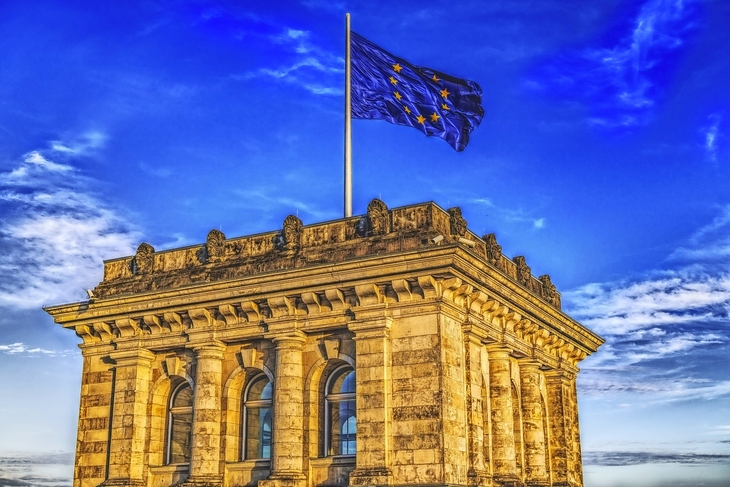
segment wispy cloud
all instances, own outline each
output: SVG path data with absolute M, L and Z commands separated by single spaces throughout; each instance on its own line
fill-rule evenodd
M 101 278 L 101 263 L 103 259 L 131 253 L 139 237 L 138 231 L 120 212 L 98 197 L 92 189 L 96 183 L 83 175 L 73 164 L 75 158 L 97 148 L 104 137 L 99 134 L 79 143 L 51 142 L 50 147 L 29 152 L 15 168 L 8 172 L 0 174 L 0 206 L 3 216 L 0 234 L 0 306 L 8 306 L 18 309 L 33 309 L 42 305 L 80 299 L 84 296 L 84 289 L 95 285 Z
M 618 466 L 624 466 L 654 463 L 665 464 L 669 463 L 697 465 L 700 464 L 726 464 L 730 462 L 730 455 L 726 454 L 675 453 L 643 451 L 585 451 L 582 456 L 585 465 Z
M 4 345 L 0 343 L 0 353 L 4 353 L 10 355 L 43 356 L 41 355 L 52 356 L 65 356 L 73 354 L 78 354 L 78 351 L 72 350 L 51 350 L 38 347 L 31 347 L 21 342 L 18 342 Z
M 682 46 L 693 25 L 693 0 L 647 0 L 625 27 L 624 34 L 610 45 L 593 47 L 567 53 L 539 68 L 537 72 L 527 83 L 528 87 L 571 100 L 576 100 L 586 105 L 593 113 L 587 121 L 594 126 L 609 128 L 632 128 L 646 123 L 662 92 L 662 83 L 666 83 L 666 71 L 669 67 L 671 54 Z
M 730 322 L 730 264 L 720 249 L 730 246 L 730 208 L 725 208 L 715 220 L 697 231 L 682 248 L 674 252 L 667 262 L 679 267 L 649 273 L 629 280 L 589 284 L 563 294 L 566 312 L 606 338 L 606 342 L 597 355 L 586 360 L 580 380 L 582 391 L 596 394 L 637 393 L 642 395 L 641 404 L 698 399 L 712 399 L 730 394 L 730 380 L 719 380 L 711 363 L 724 360 L 730 350 L 730 338 L 727 333 Z
M 285 28 L 279 32 L 268 37 L 268 42 L 283 49 L 283 56 L 289 58 L 289 63 L 275 67 L 265 67 L 231 76 L 234 80 L 245 81 L 253 79 L 265 78 L 295 85 L 317 95 L 342 95 L 341 80 L 341 75 L 344 71 L 344 60 L 318 47 L 311 39 L 311 32 L 290 28 Z
M 716 113 L 709 116 L 708 119 L 708 123 L 702 130 L 704 148 L 707 159 L 713 162 L 717 162 L 718 148 L 718 144 L 720 136 L 720 126 L 722 119 L 721 115 Z
M 316 222 L 338 217 L 338 213 L 331 210 L 325 210 L 316 205 L 309 204 L 284 195 L 280 195 L 278 190 L 270 190 L 267 188 L 260 188 L 256 190 L 235 190 L 234 192 L 243 203 L 254 207 L 263 208 L 284 209 L 291 211 L 301 212 L 300 217 L 306 215 L 311 216 Z
M 501 207 L 497 205 L 489 198 L 472 198 L 467 201 L 468 204 L 486 207 L 492 212 L 508 222 L 515 223 L 526 223 L 531 226 L 532 229 L 539 230 L 545 228 L 548 220 L 544 217 L 534 217 L 527 212 L 521 209 L 513 209 Z

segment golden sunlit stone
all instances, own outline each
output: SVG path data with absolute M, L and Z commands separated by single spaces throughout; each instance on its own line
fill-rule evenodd
M 603 340 L 560 311 L 560 296 L 548 276 L 533 277 L 524 257 L 506 258 L 492 233 L 481 238 L 469 231 L 458 207 L 445 211 L 431 202 L 389 210 L 380 200 L 371 201 L 366 215 L 304 226 L 297 216 L 288 216 L 279 231 L 228 239 L 218 229 L 210 232 L 205 244 L 159 252 L 143 243 L 135 255 L 104 262 L 104 280 L 94 289 L 91 301 L 45 308 L 57 322 L 82 337 L 83 369 L 74 487 L 109 486 L 257 486 L 264 487 L 385 486 L 583 486 L 576 394 L 577 363 L 598 348 Z M 270 384 L 267 394 L 251 384 Z M 357 377 L 349 384 L 341 377 Z

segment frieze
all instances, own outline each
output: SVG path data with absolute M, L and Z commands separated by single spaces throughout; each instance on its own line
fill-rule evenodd
M 536 348 L 555 358 L 574 365 L 585 357 L 587 353 L 538 321 L 527 317 L 501 298 L 483 289 L 479 289 L 458 277 L 441 277 L 423 275 L 412 278 L 360 284 L 350 288 L 331 288 L 243 301 L 222 303 L 214 307 L 194 307 L 183 310 L 146 314 L 76 326 L 76 332 L 87 343 L 107 342 L 132 337 L 141 337 L 149 335 L 190 333 L 196 329 L 201 331 L 234 327 L 250 323 L 261 324 L 270 320 L 308 318 L 334 313 L 343 317 L 343 310 L 352 309 L 357 315 L 358 309 L 397 303 L 412 303 L 424 300 L 448 302 L 466 314 L 468 322 L 476 318 L 496 334 L 493 340 L 504 340 L 506 335 L 523 344 L 526 350 Z

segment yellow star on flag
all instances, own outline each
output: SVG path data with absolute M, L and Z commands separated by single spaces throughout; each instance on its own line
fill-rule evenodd
M 435 82 L 437 82 L 441 80 L 434 74 L 432 78 L 431 79 Z
M 401 100 L 402 96 L 399 92 L 394 92 L 395 96 L 398 99 L 396 100 Z
M 411 110 L 406 106 L 405 105 L 404 109 L 406 113 L 410 114 L 411 112 Z
M 425 125 L 425 117 L 419 114 L 417 118 L 418 123 Z
M 444 88 L 444 89 L 440 91 L 441 95 L 444 99 L 446 99 L 450 93 L 448 92 L 446 88 Z
M 395 72 L 400 73 L 400 72 L 402 69 L 402 68 L 399 63 L 395 63 L 397 64 L 393 65 L 393 68 Z
M 445 104 L 442 104 L 442 109 L 446 110 L 450 110 L 450 109 L 447 104 L 443 103 Z
M 393 77 L 392 76 L 389 78 L 390 82 L 394 85 L 397 85 L 398 80 L 397 80 Z M 443 92 L 442 93 L 443 95 Z
M 435 111 L 434 113 L 430 115 L 431 121 L 433 122 L 437 122 L 440 117 Z

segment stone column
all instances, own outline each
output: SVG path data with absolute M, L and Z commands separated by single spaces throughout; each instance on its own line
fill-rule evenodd
M 572 457 L 573 461 L 568 470 L 574 474 L 572 480 L 576 486 L 583 486 L 582 457 L 580 439 L 577 396 L 577 375 L 573 375 L 569 382 L 569 386 L 571 411 L 569 416 L 570 420 L 570 439 L 572 439 Z
M 303 332 L 295 330 L 284 335 L 273 336 L 272 340 L 276 347 L 276 363 L 273 404 L 272 467 L 269 479 L 259 481 L 259 487 L 303 487 L 306 480 L 303 470 L 304 463 L 303 422 L 303 346 L 307 338 Z
M 115 363 L 115 372 L 111 428 L 111 438 L 107 480 L 102 483 L 103 486 L 146 486 L 144 475 L 145 461 L 145 442 L 147 435 L 148 423 L 147 408 L 151 375 L 151 366 L 155 356 L 151 351 L 144 349 L 114 351 L 109 356 Z
M 222 342 L 215 341 L 193 346 L 196 354 L 196 377 L 193 406 L 192 442 L 190 466 L 190 475 L 183 485 L 200 486 L 221 486 L 223 479 L 221 468 L 220 448 L 221 442 L 221 412 L 222 366 L 223 355 L 226 347 Z
M 510 349 L 497 345 L 488 347 L 490 386 L 489 391 L 491 407 L 493 478 L 496 485 L 503 486 L 511 486 L 519 482 L 517 471 L 514 435 L 514 425 L 510 368 Z
M 525 469 L 526 485 L 530 487 L 549 486 L 549 479 L 546 462 L 546 456 L 545 433 L 543 429 L 543 411 L 540 390 L 540 364 L 537 360 L 527 359 L 519 361 L 522 404 L 522 416 L 524 436 L 525 456 Z
M 486 408 L 483 403 L 482 390 L 482 346 L 481 339 L 465 329 L 465 338 L 464 342 L 465 352 L 466 387 L 467 420 L 468 430 L 468 456 L 469 460 L 467 476 L 469 485 L 488 485 L 488 472 L 485 465 L 484 454 L 485 449 L 484 438 L 484 416 Z
M 391 396 L 391 356 L 390 335 L 391 319 L 384 317 L 375 321 L 351 323 L 348 328 L 355 333 L 357 357 L 356 368 L 356 400 L 357 416 L 356 469 L 350 473 L 349 481 L 351 486 L 375 485 L 392 485 L 393 477 L 390 469 L 391 437 L 390 431 L 392 419 Z
M 546 372 L 548 399 L 548 414 L 550 426 L 550 448 L 552 463 L 552 478 L 554 487 L 577 487 L 583 485 L 575 476 L 576 469 L 574 449 L 573 445 L 574 441 L 573 431 L 577 426 L 577 414 L 574 414 L 571 391 L 574 387 L 575 374 L 561 369 Z

